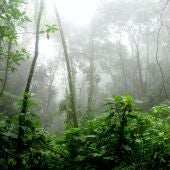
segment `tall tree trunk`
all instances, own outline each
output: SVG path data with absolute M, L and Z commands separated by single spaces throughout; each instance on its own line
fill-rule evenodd
M 51 97 L 52 93 L 51 95 L 52 85 L 52 81 L 50 81 L 50 83 L 48 91 L 48 96 L 46 109 L 46 113 L 48 113 L 50 106 Z
M 149 83 L 150 79 L 150 76 L 149 69 L 150 71 L 149 66 L 150 62 L 149 53 L 149 47 L 150 49 L 149 44 L 149 27 L 147 30 L 147 38 L 146 47 L 146 51 L 147 55 L 146 53 L 147 58 L 146 59 L 147 64 L 146 73 L 146 82 L 147 90 L 148 92 L 150 85 L 150 81 Z
M 93 99 L 94 95 L 94 18 L 92 22 L 92 30 L 90 42 L 90 62 L 89 77 L 89 84 L 88 99 L 87 112 L 90 113 L 93 111 L 94 107 L 94 103 Z
M 22 101 L 21 111 L 19 115 L 19 129 L 17 143 L 17 153 L 16 168 L 17 170 L 21 170 L 22 168 L 22 159 L 21 157 L 24 145 L 23 137 L 24 135 L 24 131 L 23 126 L 25 126 L 25 115 L 28 109 L 28 101 L 29 97 L 28 95 L 30 91 L 30 87 L 34 71 L 36 63 L 38 57 L 39 49 L 39 37 L 40 25 L 42 14 L 44 2 L 44 0 L 41 0 L 40 3 L 40 7 L 38 15 L 36 30 L 36 34 L 35 49 L 34 57 L 32 63 L 29 74 L 24 93 L 23 102 Z
M 140 96 L 141 98 L 144 94 L 144 87 L 143 83 L 142 70 L 140 58 L 139 46 L 136 45 L 136 51 L 137 49 L 136 56 L 138 69 L 138 73 L 139 79 L 140 87 L 139 91 L 140 89 Z
M 73 88 L 74 92 L 74 96 L 76 111 L 76 115 L 77 113 L 77 109 L 76 105 L 77 101 L 76 96 L 76 82 L 75 84 L 76 80 L 76 70 L 74 66 L 73 65 L 73 61 L 71 58 L 70 63 L 72 76 Z M 77 114 L 77 116 L 78 116 L 78 115 Z
M 69 121 L 74 125 L 71 126 L 75 127 L 78 127 L 77 113 L 76 110 L 75 95 L 73 79 L 72 74 L 70 61 L 69 57 L 66 43 L 63 30 L 62 27 L 62 26 L 59 13 L 58 12 L 57 8 L 54 2 L 54 6 L 57 19 L 59 29 L 62 43 L 63 47 L 64 53 L 67 69 L 68 78 L 69 88 L 70 95 L 71 111 L 71 119 L 73 119 Z
M 139 44 L 140 38 L 138 40 L 138 42 L 136 41 L 133 35 L 131 35 L 132 40 L 136 48 L 136 59 L 138 70 L 139 82 L 140 86 L 139 84 L 140 89 L 139 87 L 140 98 L 143 97 L 144 93 L 144 86 L 142 72 L 142 68 L 141 64 L 140 55 Z M 140 37 L 140 27 L 139 29 L 139 37 Z
M 49 82 L 48 91 L 48 95 L 46 109 L 45 113 L 48 113 L 50 106 L 50 104 L 52 96 L 52 86 L 54 81 L 54 77 L 56 72 L 56 67 L 55 69 L 51 63 L 51 65 L 49 69 L 50 73 L 49 74 Z
M 79 91 L 79 103 L 80 113 L 83 113 L 83 105 L 84 101 L 83 90 L 85 82 L 85 76 L 83 71 L 83 78 Z
M 0 97 L 2 97 L 4 92 L 8 77 L 8 70 L 9 64 L 10 54 L 12 46 L 12 42 L 10 41 L 8 44 L 8 53 L 6 61 L 5 71 L 5 75 L 4 79 L 0 93 Z
M 136 62 L 134 66 L 130 68 L 131 73 L 130 76 L 131 82 L 133 82 L 131 87 L 130 85 L 130 89 L 132 90 L 130 90 L 132 94 L 132 95 L 136 97 L 137 92 L 136 91 L 136 81 L 135 77 L 137 76 L 135 76 L 136 70 L 135 66 L 136 68 Z M 128 37 L 129 39 L 131 50 L 131 57 L 134 58 L 134 47 L 133 43 L 130 38 L 130 36 Z
M 121 38 L 120 36 L 119 47 L 119 55 L 121 63 L 123 78 L 124 80 L 125 92 L 128 92 L 128 88 L 127 81 L 126 72 L 124 60 L 122 54 L 121 42 Z

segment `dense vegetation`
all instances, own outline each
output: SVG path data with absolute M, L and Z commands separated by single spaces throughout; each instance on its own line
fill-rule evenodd
M 24 140 L 24 146 L 22 154 L 22 169 L 101 169 L 166 169 L 170 168 L 169 155 L 170 157 L 170 137 L 169 139 L 170 127 L 169 122 L 170 106 L 167 102 L 154 107 L 147 113 L 136 110 L 133 99 L 129 96 L 114 96 L 114 97 L 106 100 L 106 104 L 107 110 L 104 114 L 97 116 L 93 119 L 88 121 L 78 128 L 71 128 L 67 130 L 62 134 L 52 135 L 43 129 L 39 127 L 36 115 L 30 111 L 26 116 L 25 126 L 23 127 L 25 131 Z M 0 129 L 1 143 L 0 165 L 1 169 L 14 169 L 16 162 L 16 147 L 18 123 L 18 116 L 8 116 L 1 115 Z
M 35 1 L 13 0 L 0 0 L 0 7 L 0 169 L 5 170 L 74 170 L 99 170 L 103 169 L 112 170 L 134 170 L 138 169 L 155 170 L 170 170 L 170 103 L 169 99 L 170 93 L 169 75 L 170 33 L 170 12 L 169 0 L 155 1 L 112 0 L 100 1 L 89 27 L 79 28 L 67 21 L 63 22 L 57 2 L 52 5 L 54 14 L 48 15 L 50 3 L 44 0 Z M 47 46 L 49 42 L 54 43 L 55 53 Z M 45 49 L 40 44 L 44 41 Z M 47 61 L 44 56 L 48 57 Z

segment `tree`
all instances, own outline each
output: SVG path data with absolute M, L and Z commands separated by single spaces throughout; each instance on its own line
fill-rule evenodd
M 54 3 L 55 11 L 56 15 L 59 29 L 60 33 L 60 35 L 63 47 L 65 60 L 66 61 L 67 71 L 69 87 L 70 98 L 71 110 L 70 114 L 72 115 L 68 116 L 71 119 L 69 120 L 68 120 L 70 124 L 70 126 L 77 127 L 78 127 L 78 123 L 76 109 L 75 97 L 75 93 L 73 79 L 72 71 L 69 57 L 68 53 L 67 46 L 65 39 L 64 33 L 63 31 L 61 22 L 59 13 L 55 4 Z
M 94 108 L 94 51 L 95 53 L 94 49 L 95 51 L 94 42 L 94 38 L 95 34 L 94 27 L 94 20 L 93 18 L 92 25 L 92 29 L 90 41 L 90 61 L 89 76 L 89 83 L 88 100 L 87 111 L 90 115 L 93 110 Z
M 21 28 L 24 24 L 25 22 L 29 20 L 27 16 L 25 14 L 20 8 L 23 2 L 21 1 L 7 1 L 3 0 L 0 4 L 0 57 L 1 61 L 0 63 L 1 69 L 0 67 L 0 72 L 2 75 L 2 77 L 0 77 L 1 88 L 0 93 L 0 97 L 2 97 L 6 87 L 6 85 L 8 78 L 9 72 L 14 72 L 16 69 L 16 64 L 19 65 L 20 60 L 24 59 L 24 57 L 28 55 L 27 54 L 25 49 L 16 49 L 20 47 L 18 45 L 17 28 Z
M 134 36 L 134 31 L 132 30 L 133 32 L 132 33 L 127 30 L 128 33 L 132 42 L 132 44 L 133 42 L 136 49 L 136 56 L 135 54 L 136 59 L 136 63 L 138 70 L 138 75 L 139 83 L 138 87 L 140 88 L 138 88 L 140 96 L 139 96 L 140 98 L 144 96 L 144 85 L 142 72 L 142 68 L 140 56 L 140 40 L 141 32 L 141 28 L 139 25 L 138 30 L 138 34 L 137 41 Z
M 24 95 L 21 107 L 21 112 L 19 114 L 19 127 L 17 143 L 17 153 L 16 168 L 17 170 L 21 170 L 22 168 L 22 159 L 21 155 L 23 151 L 24 145 L 23 136 L 24 138 L 24 131 L 23 127 L 25 124 L 25 114 L 26 114 L 28 110 L 29 100 L 30 87 L 32 79 L 34 72 L 35 67 L 38 56 L 39 48 L 39 38 L 40 26 L 42 15 L 43 10 L 44 0 L 41 0 L 40 2 L 40 6 L 37 20 L 36 33 L 35 50 L 34 56 L 30 70 L 24 93 Z
M 127 94 L 128 91 L 128 89 L 127 78 L 126 74 L 125 61 L 126 63 L 125 58 L 126 60 L 125 56 L 122 56 L 127 54 L 123 54 L 123 48 L 122 50 L 123 45 L 121 43 L 121 36 L 120 34 L 120 39 L 118 43 L 118 54 L 120 58 L 121 67 L 122 71 L 122 74 L 123 76 L 125 89 L 124 90 Z

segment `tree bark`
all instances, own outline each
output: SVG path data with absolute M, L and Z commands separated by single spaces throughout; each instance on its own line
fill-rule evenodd
M 23 151 L 24 143 L 23 139 L 24 133 L 23 125 L 24 127 L 25 125 L 25 115 L 28 109 L 28 103 L 30 88 L 31 83 L 35 67 L 38 56 L 39 50 L 39 34 L 40 26 L 42 15 L 43 8 L 44 2 L 44 0 L 41 0 L 40 3 L 40 7 L 38 15 L 36 30 L 36 34 L 35 51 L 34 56 L 30 70 L 24 93 L 23 102 L 22 101 L 21 111 L 19 115 L 19 129 L 17 143 L 17 153 L 16 168 L 17 170 L 21 170 L 22 168 L 22 160 L 21 156 Z
M 146 57 L 147 64 L 146 73 L 146 80 L 147 92 L 149 90 L 150 84 L 150 71 L 149 67 L 150 61 L 149 51 L 150 47 L 149 42 L 149 28 L 148 27 L 146 33 L 147 33 L 146 48 L 146 55 L 147 59 Z
M 88 99 L 87 112 L 90 113 L 93 111 L 94 107 L 94 103 L 93 99 L 94 95 L 94 18 L 93 20 L 92 27 L 92 31 L 90 43 L 90 62 L 89 77 L 89 86 Z
M 68 77 L 69 89 L 70 95 L 71 111 L 72 109 L 71 114 L 71 120 L 72 118 L 71 122 L 74 124 L 71 126 L 75 127 L 78 127 L 77 113 L 76 111 L 75 94 L 74 87 L 73 78 L 72 74 L 70 61 L 68 53 L 67 46 L 65 39 L 64 33 L 63 31 L 61 22 L 59 13 L 57 8 L 55 4 L 54 2 L 54 4 L 55 12 L 57 20 L 60 33 L 60 35 L 63 47 L 64 53 L 64 55 L 66 63 Z
M 136 58 L 138 70 L 139 82 L 140 86 L 138 87 L 140 87 L 139 91 L 140 95 L 140 98 L 143 97 L 144 93 L 144 86 L 142 73 L 142 69 L 140 57 L 139 43 L 140 39 L 139 38 L 138 42 L 136 41 L 133 35 L 131 35 L 132 40 L 136 48 Z M 139 37 L 140 35 L 140 26 L 139 28 Z
M 125 92 L 127 93 L 128 92 L 128 88 L 127 81 L 126 72 L 124 60 L 122 54 L 121 42 L 121 38 L 120 36 L 119 47 L 119 55 L 121 63 L 122 71 L 123 78 L 124 80 Z
M 48 91 L 48 95 L 46 109 L 45 113 L 48 113 L 50 106 L 52 95 L 52 86 L 54 81 L 54 77 L 56 72 L 56 68 L 52 66 L 54 65 L 51 64 L 49 68 L 49 82 Z

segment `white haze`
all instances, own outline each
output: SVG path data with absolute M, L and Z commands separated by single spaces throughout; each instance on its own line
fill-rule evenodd
M 90 21 L 93 16 L 94 15 L 98 0 L 58 0 L 54 3 L 56 3 L 62 16 L 73 22 L 74 24 L 79 25 L 85 25 Z M 52 3 L 50 6 L 53 7 Z
M 88 25 L 91 24 L 92 19 L 95 14 L 96 7 L 99 0 L 49 0 L 46 4 L 46 10 L 47 12 L 45 17 L 46 22 L 48 22 L 50 17 L 51 18 L 52 18 L 50 22 L 55 25 L 57 21 L 54 10 L 54 3 L 55 3 L 59 11 L 61 18 L 62 22 L 64 23 L 65 19 L 71 23 L 75 26 L 80 28 Z M 49 40 L 45 37 L 41 37 L 39 52 L 39 54 L 38 63 L 45 64 L 50 60 L 55 59 L 57 57 L 58 49 L 56 45 L 56 41 L 60 41 L 60 39 L 56 37 L 57 38 L 50 38 Z M 66 68 L 64 68 L 65 72 L 65 73 L 62 77 L 60 73 L 60 77 L 58 73 L 56 85 L 57 87 L 59 84 L 63 84 L 62 86 L 64 87 L 66 82 L 67 81 L 63 81 L 67 76 L 66 72 Z M 61 89 L 58 93 L 58 97 L 61 98 L 63 97 L 65 92 L 65 88 Z M 60 69 L 59 72 L 63 72 Z M 30 43 L 33 44 L 35 43 Z

